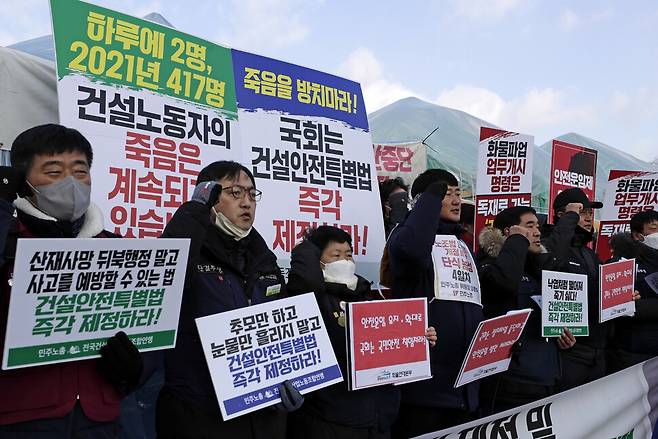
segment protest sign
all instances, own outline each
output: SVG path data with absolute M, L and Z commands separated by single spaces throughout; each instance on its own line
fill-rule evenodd
M 93 144 L 94 154 L 92 197 L 104 213 L 112 231 L 126 237 L 158 237 L 176 209 L 191 198 L 198 173 L 204 166 L 217 160 L 240 158 L 236 149 L 237 115 L 231 56 L 229 49 L 158 24 L 77 0 L 52 0 L 51 5 L 54 34 L 60 123 L 80 131 Z
M 189 245 L 189 239 L 138 240 L 134 239 L 18 239 L 13 275 L 10 281 L 11 291 L 2 367 L 8 369 L 99 357 L 100 348 L 119 331 L 124 331 L 141 351 L 169 348 L 175 345 Z
M 289 267 L 290 253 L 308 228 L 326 224 L 341 228 L 351 235 L 355 260 L 366 278 L 378 280 L 380 259 L 384 246 L 383 222 L 371 140 L 366 113 L 359 84 L 342 78 L 273 59 L 233 50 L 233 55 L 244 164 L 253 171 L 258 186 L 268 188 L 259 205 L 259 214 L 254 225 L 277 256 L 281 267 Z
M 601 265 L 599 272 L 599 288 L 600 292 L 599 305 L 599 320 L 601 323 L 612 319 L 618 317 L 626 315 L 632 316 L 635 312 L 635 303 L 633 299 L 634 286 L 635 282 L 635 259 L 632 259 Z
M 197 318 L 196 322 L 205 356 L 223 419 L 228 420 L 281 402 L 277 386 L 288 379 L 302 395 L 344 380 L 342 376 L 314 295 L 310 293 L 302 295 L 268 302 L 213 315 Z
M 577 187 L 583 190 L 589 200 L 593 200 L 595 196 L 596 171 L 597 157 L 597 151 L 581 146 L 571 144 L 553 139 L 552 148 L 552 155 L 551 162 L 549 209 L 548 222 L 552 224 L 554 214 L 552 206 L 552 202 L 559 193 L 566 189 Z
M 542 270 L 542 332 L 544 337 L 559 337 L 566 326 L 574 336 L 589 336 L 588 317 L 588 287 L 586 275 Z
M 417 439 L 551 439 L 557 438 L 580 439 L 651 439 L 658 431 L 656 424 L 658 417 L 658 357 L 616 373 L 567 391 L 515 408 L 461 425 L 417 437 Z
M 420 142 L 410 142 L 412 143 L 390 144 L 377 144 L 373 145 L 375 157 L 375 163 L 377 175 L 380 182 L 392 178 L 400 177 L 407 185 L 411 185 L 417 176 L 427 169 L 427 159 L 426 146 Z
M 530 309 L 513 311 L 501 316 L 480 322 L 468 349 L 455 384 L 458 387 L 494 374 L 506 371 L 509 367 L 513 346 L 519 339 L 531 313 Z
M 475 230 L 474 236 L 478 237 L 481 230 L 492 223 L 496 215 L 506 208 L 514 206 L 530 206 L 531 199 L 534 137 L 527 135 L 486 127 L 481 127 L 478 154 L 478 164 L 475 201 L 476 205 Z M 474 250 L 477 250 L 477 239 L 474 239 Z
M 630 218 L 641 211 L 650 210 L 658 210 L 658 172 L 611 170 L 605 190 L 603 205 L 601 210 L 600 223 L 596 247 L 596 251 L 602 261 L 608 260 L 612 255 L 609 240 L 611 236 L 617 233 L 630 232 Z
M 465 243 L 452 235 L 436 235 L 432 256 L 435 277 L 434 284 L 435 297 L 442 300 L 450 300 L 474 303 L 481 306 L 480 287 L 479 278 L 473 257 Z
M 426 340 L 425 333 L 427 326 L 427 298 L 420 298 L 348 303 L 347 314 L 348 325 L 346 327 L 350 375 L 349 386 L 351 390 L 374 386 L 420 380 L 431 376 L 429 357 L 429 345 Z

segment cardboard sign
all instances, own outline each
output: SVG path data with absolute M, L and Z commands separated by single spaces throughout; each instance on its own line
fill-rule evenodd
M 140 351 L 163 349 L 175 346 L 189 246 L 189 239 L 166 239 L 150 240 L 128 239 L 59 239 L 19 239 L 11 284 L 11 293 L 2 365 L 2 369 L 9 369 L 99 357 L 99 349 L 106 344 L 106 339 L 123 330 Z
M 473 257 L 465 243 L 452 235 L 436 235 L 432 256 L 435 277 L 434 284 L 435 297 L 442 300 L 462 301 L 481 305 L 481 298 L 479 278 Z
M 454 387 L 459 387 L 463 385 L 507 370 L 510 364 L 513 346 L 519 339 L 531 313 L 530 309 L 509 312 L 505 315 L 480 322 L 469 347 Z
M 348 349 L 348 364 L 350 371 L 350 389 L 355 390 L 367 387 L 411 381 L 430 378 L 429 345 L 426 340 L 425 333 L 427 326 L 427 298 L 347 303 L 347 318 L 350 324 L 346 326 Z
M 281 402 L 278 385 L 289 379 L 296 389 L 303 394 L 343 381 L 326 329 L 313 293 L 310 293 L 198 318 L 196 322 L 205 356 L 223 419 L 228 420 Z
M 492 223 L 496 215 L 501 211 L 509 207 L 518 206 L 530 206 L 531 201 L 534 140 L 532 136 L 486 127 L 481 127 L 480 134 L 476 188 L 475 237 L 478 237 L 481 230 Z M 477 239 L 474 239 L 474 250 L 477 250 Z
M 626 315 L 632 316 L 635 312 L 635 303 L 633 299 L 633 293 L 635 289 L 635 259 L 631 259 L 602 265 L 600 266 L 599 275 L 600 296 L 599 305 L 599 320 L 601 323 L 612 319 L 618 317 Z
M 552 224 L 554 213 L 552 207 L 552 203 L 555 197 L 563 190 L 576 187 L 581 189 L 586 195 L 589 200 L 593 200 L 595 195 L 596 166 L 597 162 L 597 151 L 581 146 L 571 144 L 553 139 L 552 149 L 551 168 L 549 194 L 549 209 L 548 222 Z
M 658 210 L 658 172 L 633 171 L 611 170 L 605 190 L 603 206 L 601 210 L 600 223 L 596 247 L 596 251 L 602 261 L 612 258 L 612 253 L 609 243 L 610 237 L 617 233 L 630 232 L 630 218 L 641 211 L 652 210 Z
M 542 275 L 542 332 L 544 337 L 559 337 L 566 326 L 574 336 L 589 336 L 588 317 L 588 300 L 587 291 L 588 287 L 586 275 L 543 270 Z

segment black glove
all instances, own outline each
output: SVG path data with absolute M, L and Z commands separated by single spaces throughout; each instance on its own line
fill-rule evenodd
M 19 171 L 12 167 L 1 166 L 0 169 L 0 199 L 6 200 L 7 202 L 12 203 L 17 197 L 18 190 L 23 184 L 24 178 Z
M 205 205 L 210 208 L 216 204 L 222 190 L 222 186 L 214 181 L 207 181 L 198 184 L 195 188 L 192 198 L 192 201 L 195 201 Z
M 446 183 L 442 181 L 437 181 L 433 183 L 429 185 L 428 185 L 424 192 L 426 193 L 430 193 L 436 195 L 442 199 L 445 197 L 448 188 Z
M 302 405 L 304 401 L 304 398 L 294 386 L 290 380 L 286 380 L 278 386 L 279 393 L 281 398 L 281 403 L 277 404 L 276 407 L 279 410 L 287 412 L 292 412 L 298 410 Z
M 141 354 L 132 342 L 124 332 L 120 331 L 115 336 L 111 337 L 107 340 L 107 344 L 100 349 L 100 354 L 99 367 L 101 372 L 109 382 L 121 390 L 127 393 L 138 384 L 143 368 L 143 362 Z

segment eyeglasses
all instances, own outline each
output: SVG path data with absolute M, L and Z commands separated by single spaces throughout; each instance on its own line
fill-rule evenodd
M 226 191 L 230 193 L 235 199 L 241 199 L 247 194 L 250 200 L 256 202 L 260 201 L 262 197 L 262 191 L 255 189 L 256 188 L 249 189 L 235 185 L 237 186 L 227 187 L 222 189 L 222 191 Z

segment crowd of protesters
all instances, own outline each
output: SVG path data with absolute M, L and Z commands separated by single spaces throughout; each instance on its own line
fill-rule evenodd
M 564 190 L 551 201 L 555 213 L 550 225 L 541 226 L 535 208 L 522 206 L 506 208 L 478 236 L 474 235 L 474 206 L 461 199 L 459 180 L 445 169 L 430 169 L 417 176 L 410 188 L 399 178 L 380 183 L 380 197 L 387 241 L 381 264 L 381 283 L 389 287 L 392 298 L 428 298 L 428 337 L 432 378 L 399 386 L 388 385 L 352 391 L 342 382 L 302 396 L 288 380 L 278 385 L 282 403 L 226 421 L 222 419 L 194 319 L 313 291 L 337 358 L 346 375 L 345 305 L 350 302 L 385 299 L 372 294 L 374 280 L 361 277 L 353 259 L 351 235 L 338 228 L 326 225 L 310 230 L 292 252 L 290 272 L 286 281 L 271 249 L 253 225 L 262 191 L 249 169 L 231 160 L 210 163 L 199 173 L 193 198 L 178 208 L 161 237 L 191 239 L 176 346 L 155 355 L 140 353 L 123 331 L 110 338 L 96 359 L 0 371 L 0 438 L 121 438 L 120 402 L 143 384 L 158 364 L 164 364 L 164 382 L 157 400 L 155 426 L 158 438 L 407 438 L 453 426 L 571 389 L 658 355 L 658 295 L 647 279 L 658 271 L 658 211 L 636 213 L 630 222 L 631 232 L 612 236 L 613 260 L 636 258 L 636 315 L 598 324 L 599 259 L 590 246 L 594 235 L 593 210 L 603 206 L 577 189 Z M 11 167 L 0 167 L 0 355 L 3 349 L 17 238 L 121 238 L 104 229 L 102 213 L 90 200 L 93 151 L 88 141 L 75 130 L 52 124 L 32 128 L 19 135 L 11 147 Z M 476 328 L 482 320 L 525 308 L 533 309 L 530 320 L 514 349 L 508 371 L 457 388 L 453 386 Z M 587 275 L 590 335 L 576 338 L 566 327 L 558 338 L 545 339 L 540 332 L 541 309 L 535 297 L 540 296 L 542 269 Z M 431 255 L 437 235 L 453 235 L 476 248 L 475 259 L 480 279 L 482 304 L 439 299 L 435 290 L 438 278 Z

